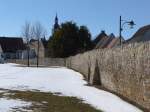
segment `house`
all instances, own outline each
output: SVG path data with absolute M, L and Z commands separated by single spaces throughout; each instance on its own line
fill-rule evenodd
M 106 48 L 108 44 L 112 41 L 114 37 L 112 37 L 106 36 L 102 38 L 98 43 L 95 48 Z
M 22 50 L 21 52 L 21 50 L 17 51 L 16 55 L 17 55 L 18 58 L 16 59 L 27 59 L 28 57 L 28 53 L 27 48 L 26 50 Z M 29 58 L 32 59 L 36 58 L 36 54 L 34 49 L 29 49 Z
M 28 57 L 27 44 L 24 43 L 22 38 L 14 37 L 0 37 L 0 42 L 1 48 L 3 52 L 5 58 L 8 59 L 27 59 Z M 38 57 L 37 56 L 38 41 L 37 40 L 31 39 L 29 43 L 29 55 L 30 59 Z M 39 58 L 44 58 L 45 56 L 45 48 L 42 41 L 40 39 L 39 54 Z
M 36 57 L 38 54 L 38 41 L 34 39 L 31 39 L 30 42 L 29 47 L 31 51 L 35 51 Z M 45 48 L 42 41 L 40 39 L 39 44 L 39 58 L 45 58 Z
M 116 37 L 114 38 L 113 38 L 111 42 L 105 47 L 107 48 L 109 48 L 118 47 L 116 46 L 120 45 L 120 38 L 118 37 L 119 38 Z M 122 38 L 122 40 L 123 40 L 123 39 Z
M 116 47 L 120 45 L 120 38 L 114 37 L 116 36 L 112 33 L 109 35 L 108 35 L 103 32 L 101 32 L 101 33 L 96 39 L 100 41 L 97 41 L 97 43 L 95 47 L 95 49 L 99 49 L 110 48 Z M 122 40 L 123 41 L 124 41 L 123 37 Z
M 137 31 L 132 37 L 125 42 L 126 43 L 130 43 L 141 42 L 150 41 L 150 25 L 146 25 L 148 26 L 144 26 Z
M 26 47 L 24 43 L 23 44 L 23 39 L 22 38 L 12 37 L 0 37 L 0 44 L 3 51 L 4 57 L 7 59 L 17 59 L 21 58 L 23 56 L 20 57 L 20 52 L 22 54 L 23 51 L 26 50 Z
M 106 32 L 102 30 L 100 34 L 93 40 L 94 45 L 96 46 L 101 40 L 102 39 L 108 35 L 105 33 Z
M 42 40 L 41 41 L 44 47 L 45 51 L 45 57 L 49 56 L 48 55 L 48 39 L 47 41 L 45 37 L 40 39 Z

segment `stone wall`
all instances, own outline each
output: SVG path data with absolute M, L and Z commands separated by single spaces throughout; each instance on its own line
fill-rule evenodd
M 39 58 L 39 66 L 65 66 L 65 59 L 59 58 Z M 10 63 L 15 63 L 20 64 L 27 65 L 27 59 L 11 59 L 9 60 L 6 61 Z M 37 62 L 37 61 L 36 57 L 35 59 L 30 59 L 30 66 L 36 66 Z
M 101 85 L 110 90 L 127 98 L 136 103 L 149 110 L 150 112 L 150 42 L 145 42 L 147 43 L 138 43 L 128 45 L 125 47 L 119 47 L 117 48 L 100 50 L 100 49 L 95 50 L 81 54 L 75 55 L 77 56 L 69 57 L 66 61 L 66 66 L 80 72 L 80 73 L 84 74 L 85 78 L 92 84 L 97 84 Z
M 150 112 L 150 42 L 145 42 L 147 43 L 138 43 L 127 45 L 127 46 L 110 49 L 100 49 L 94 50 L 81 54 L 64 59 L 56 58 L 58 59 L 52 58 L 41 58 L 39 63 L 40 65 L 49 66 L 67 66 L 67 67 L 75 70 L 78 71 L 84 75 L 87 81 L 91 84 L 100 85 L 108 89 L 109 90 L 121 95 L 130 100 L 140 105 L 144 108 L 148 109 Z M 8 62 L 12 62 L 20 64 L 27 64 L 27 60 L 8 60 Z M 36 59 L 31 59 L 30 62 L 31 65 L 36 65 Z

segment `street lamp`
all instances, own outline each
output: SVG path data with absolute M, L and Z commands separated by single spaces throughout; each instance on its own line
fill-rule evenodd
M 120 43 L 120 47 L 122 43 L 121 37 L 122 38 L 123 25 L 124 26 L 126 24 L 128 24 L 130 26 L 131 30 L 135 24 L 136 25 L 133 20 L 130 21 L 124 20 L 123 21 L 120 15 L 120 24 L 119 33 Z

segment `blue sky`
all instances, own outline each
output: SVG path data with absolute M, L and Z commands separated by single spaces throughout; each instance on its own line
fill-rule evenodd
M 101 30 L 105 30 L 107 34 L 113 33 L 118 36 L 119 31 L 119 16 L 122 15 L 123 19 L 127 20 L 131 20 L 132 19 L 135 21 L 136 25 L 133 30 L 128 28 L 130 27 L 126 26 L 125 27 L 125 31 L 124 29 L 123 35 L 126 39 L 131 37 L 139 28 L 150 23 L 150 16 L 149 12 L 150 10 L 149 3 L 150 5 L 150 0 L 0 0 L 0 36 L 20 36 L 21 34 L 21 29 L 25 22 L 26 21 L 34 22 L 39 21 L 40 21 L 47 30 L 48 34 L 48 37 L 51 33 L 52 26 L 54 23 L 54 18 L 57 12 L 59 19 L 59 23 L 71 20 L 75 22 L 79 25 L 86 25 L 89 29 L 92 34 L 93 38 L 101 32 Z

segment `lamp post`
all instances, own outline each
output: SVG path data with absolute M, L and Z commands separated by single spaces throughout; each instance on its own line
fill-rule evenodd
M 122 33 L 124 25 L 127 24 L 129 25 L 131 29 L 132 29 L 134 25 L 136 25 L 133 20 L 130 21 L 124 20 L 123 21 L 121 16 L 120 15 L 119 28 L 119 32 L 120 44 L 121 47 L 122 43 L 122 39 L 121 41 L 122 35 Z

